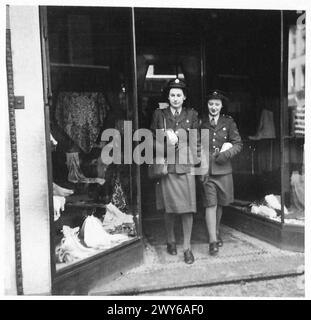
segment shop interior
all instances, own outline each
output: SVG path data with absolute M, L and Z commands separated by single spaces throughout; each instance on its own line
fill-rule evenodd
M 101 134 L 106 128 L 116 128 L 121 132 L 120 143 L 124 141 L 122 134 L 124 120 L 132 120 L 135 128 L 149 128 L 152 114 L 155 109 L 167 103 L 164 89 L 167 82 L 174 77 L 184 78 L 188 85 L 187 106 L 196 109 L 200 115 L 206 112 L 204 94 L 208 89 L 218 88 L 227 92 L 230 99 L 223 111 L 235 119 L 243 140 L 244 147 L 242 153 L 233 160 L 235 192 L 235 202 L 231 205 L 243 211 L 280 222 L 281 194 L 285 195 L 284 202 L 290 222 L 304 223 L 304 211 L 300 188 L 304 175 L 303 155 L 304 134 L 295 134 L 293 108 L 280 111 L 280 57 L 281 53 L 280 36 L 280 11 L 265 12 L 246 10 L 135 9 L 135 29 L 138 106 L 137 111 L 134 102 L 134 73 L 131 10 L 127 8 L 48 7 L 47 13 L 49 52 L 49 70 L 51 91 L 50 104 L 50 126 L 51 130 L 54 209 L 54 236 L 56 269 L 62 269 L 82 260 L 123 245 L 139 236 L 139 224 L 142 219 L 142 232 L 148 238 L 157 234 L 157 221 L 162 219 L 163 213 L 156 211 L 155 183 L 149 181 L 146 165 L 138 167 L 134 164 L 106 165 L 101 160 L 102 148 L 110 143 L 102 141 Z M 200 185 L 197 184 L 198 211 L 195 217 L 197 221 L 204 219 L 200 198 Z M 285 146 L 284 150 L 285 156 L 281 159 L 281 145 Z M 287 134 L 281 136 L 281 125 Z M 141 201 L 138 197 L 138 187 L 141 191 Z M 141 205 L 141 220 L 137 217 Z

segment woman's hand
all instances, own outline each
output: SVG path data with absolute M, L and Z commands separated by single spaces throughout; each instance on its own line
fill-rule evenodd
M 168 142 L 172 145 L 176 145 L 176 144 L 178 141 L 178 137 L 172 129 L 168 129 L 166 132 Z
M 204 184 L 206 184 L 208 182 L 209 174 L 207 173 L 208 174 L 201 175 L 199 178 L 200 181 Z

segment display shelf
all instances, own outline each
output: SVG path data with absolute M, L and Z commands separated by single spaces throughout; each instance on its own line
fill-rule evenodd
M 97 65 L 81 64 L 65 63 L 61 63 L 51 62 L 50 65 L 52 67 L 61 67 L 78 68 L 95 69 L 110 70 L 110 66 L 101 65 Z
M 264 217 L 245 212 L 240 209 L 230 206 L 224 207 L 223 222 L 225 224 L 249 235 L 270 243 L 282 249 L 299 252 L 304 252 L 304 226 L 300 225 L 284 224 L 277 221 L 270 220 Z
M 305 138 L 305 136 L 304 135 L 298 136 L 294 135 L 290 136 L 291 135 L 287 135 L 282 137 L 285 139 L 300 140 L 306 139 Z
M 143 258 L 143 242 L 140 236 L 125 243 L 101 253 L 97 255 L 76 263 L 74 268 L 69 266 L 60 270 L 55 277 L 53 283 L 53 294 L 60 295 L 68 295 L 72 294 L 77 295 L 87 295 L 89 291 L 101 281 L 108 281 L 118 277 L 121 274 L 132 267 L 138 266 L 141 262 Z

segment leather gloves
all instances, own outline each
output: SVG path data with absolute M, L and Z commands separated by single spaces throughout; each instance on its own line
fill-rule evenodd
M 215 162 L 218 164 L 224 164 L 230 157 L 230 153 L 228 151 L 224 151 L 219 153 L 215 156 Z
M 172 129 L 168 129 L 166 132 L 167 137 L 170 144 L 172 145 L 176 145 L 178 142 L 178 138 L 174 131 Z
M 200 181 L 204 184 L 206 184 L 207 183 L 209 178 L 209 174 L 203 174 L 205 175 L 201 175 L 199 178 Z

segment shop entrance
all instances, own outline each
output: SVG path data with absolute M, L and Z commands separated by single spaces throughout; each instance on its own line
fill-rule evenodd
M 174 9 L 135 9 L 136 42 L 137 54 L 138 96 L 139 124 L 140 128 L 150 128 L 153 112 L 158 108 L 164 108 L 168 106 L 168 100 L 166 88 L 169 81 L 175 78 L 179 78 L 185 80 L 188 86 L 187 97 L 184 107 L 193 108 L 201 113 L 203 106 L 203 37 L 200 31 L 201 26 L 197 23 L 186 24 L 185 21 L 194 20 L 198 17 L 198 12 L 190 10 Z M 155 193 L 156 183 L 150 180 L 147 173 L 148 165 L 141 165 L 142 220 L 148 219 L 159 218 L 160 213 L 156 210 L 157 206 Z
M 58 144 L 51 152 L 51 182 L 62 188 L 75 191 L 66 199 L 66 211 L 58 220 L 51 214 L 52 246 L 52 257 L 57 260 L 53 271 L 59 284 L 71 272 L 79 277 L 79 267 L 88 269 L 90 275 L 94 261 L 103 261 L 106 269 L 118 272 L 142 261 L 142 238 L 154 239 L 154 244 L 165 243 L 163 213 L 156 209 L 155 183 L 151 182 L 147 174 L 147 166 L 125 165 L 108 167 L 99 161 L 102 146 L 100 136 L 104 128 L 116 128 L 122 133 L 123 120 L 133 121 L 133 129 L 149 127 L 154 110 L 167 104 L 164 88 L 169 80 L 178 77 L 184 79 L 188 85 L 187 107 L 196 109 L 201 117 L 204 111 L 206 89 L 218 88 L 228 92 L 230 101 L 223 110 L 235 119 L 244 143 L 244 151 L 233 161 L 235 190 L 235 208 L 249 209 L 249 204 L 268 194 L 281 195 L 285 186 L 289 189 L 289 179 L 281 181 L 281 161 L 280 156 L 281 142 L 280 79 L 280 13 L 275 11 L 267 13 L 250 11 L 174 9 L 47 7 L 42 26 L 44 50 L 46 54 L 45 75 L 47 126 Z M 126 220 L 110 229 L 109 234 L 122 234 L 128 237 L 88 256 L 84 252 L 77 261 L 63 255 L 55 257 L 55 250 L 62 241 L 64 225 L 68 225 L 76 241 L 74 228 L 82 227 L 87 217 L 94 216 L 97 222 L 106 216 L 106 205 L 113 201 L 112 214 Z M 193 229 L 194 241 L 204 243 L 208 242 L 200 196 L 200 184 L 197 183 L 197 211 Z M 263 137 L 257 132 L 264 111 L 274 119 L 270 123 L 270 135 Z M 301 150 L 297 150 L 297 162 L 300 166 Z M 119 257 L 113 263 L 109 254 Z M 182 234 L 180 224 L 177 224 L 178 234 Z M 64 192 L 56 187 L 56 192 Z M 122 250 L 128 251 L 122 256 Z

